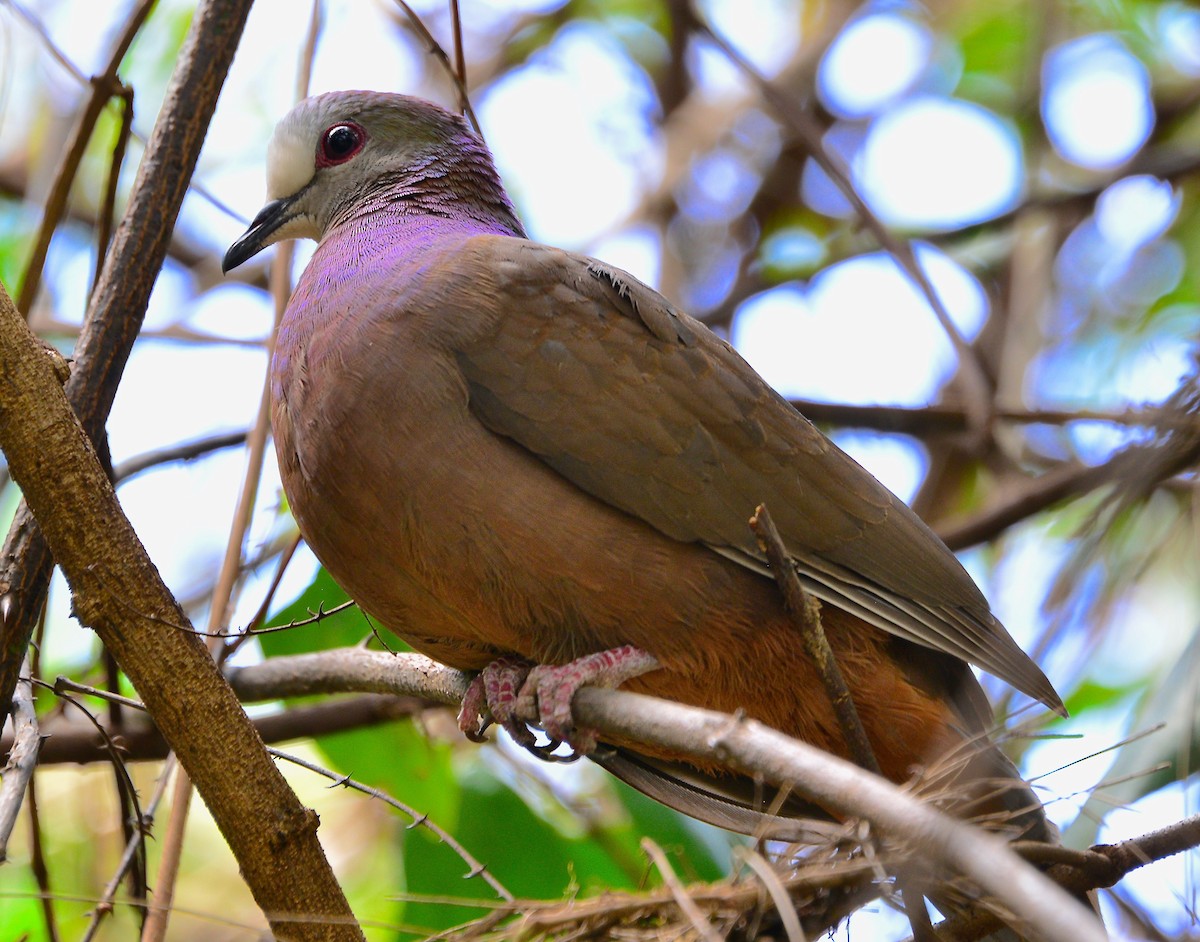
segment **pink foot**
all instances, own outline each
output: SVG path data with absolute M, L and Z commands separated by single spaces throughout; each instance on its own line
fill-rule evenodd
M 483 733 L 493 721 L 504 727 L 519 744 L 528 747 L 536 740 L 516 710 L 520 688 L 533 667 L 531 663 L 520 658 L 504 656 L 492 662 L 472 680 L 464 697 L 458 718 L 459 727 L 468 738 L 478 742 L 484 739 Z
M 628 680 L 658 668 L 660 664 L 653 656 L 630 645 L 590 654 L 560 666 L 540 665 L 529 671 L 516 701 L 516 712 L 525 717 L 537 716 L 537 723 L 552 740 L 569 743 L 577 755 L 585 755 L 594 750 L 597 740 L 595 730 L 576 728 L 571 711 L 573 697 L 580 687 L 587 685 L 614 688 Z
M 660 666 L 654 657 L 630 644 L 579 658 L 564 665 L 533 665 L 521 658 L 506 656 L 492 662 L 472 680 L 464 697 L 458 718 L 459 728 L 473 741 L 482 741 L 484 732 L 493 721 L 504 727 L 517 743 L 542 758 L 562 758 L 550 755 L 564 741 L 575 751 L 571 759 L 591 752 L 597 743 L 594 730 L 576 728 L 571 713 L 571 703 L 578 688 L 587 685 L 613 687 Z M 539 746 L 527 723 L 535 724 L 544 730 L 551 741 L 548 746 Z

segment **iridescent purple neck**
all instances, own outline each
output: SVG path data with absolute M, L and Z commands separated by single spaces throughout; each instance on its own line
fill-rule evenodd
M 388 229 L 395 225 L 421 232 L 438 219 L 456 223 L 474 232 L 512 235 L 523 238 L 526 234 L 495 170 L 490 153 L 480 141 L 465 130 L 462 135 L 442 145 L 435 151 L 401 168 L 384 172 L 372 180 L 369 187 L 359 193 L 344 215 L 334 215 L 329 232 L 347 223 L 381 215 L 389 220 Z

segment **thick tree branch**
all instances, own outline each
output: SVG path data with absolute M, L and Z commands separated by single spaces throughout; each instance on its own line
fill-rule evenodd
M 89 439 L 71 409 L 45 348 L 30 332 L 6 293 L 0 290 L 0 447 L 71 587 L 74 610 L 81 623 L 93 628 L 134 685 L 164 736 L 191 777 L 238 860 L 244 878 L 280 939 L 363 939 L 316 837 L 317 815 L 301 805 L 264 748 L 257 733 L 201 641 L 194 634 L 163 625 L 187 625 L 187 617 L 166 588 L 124 514 Z
M 126 361 L 133 347 L 185 193 L 224 80 L 250 10 L 251 0 L 206 0 L 199 5 L 142 160 L 128 205 L 89 303 L 66 393 L 87 434 L 105 453 L 103 431 Z M 27 507 L 19 508 L 0 560 L 0 591 L 11 595 L 14 618 L 0 626 L 0 707 L 6 707 L 37 616 L 45 599 L 53 561 Z
M 213 110 L 251 5 L 251 0 L 204 0 L 198 7 L 132 189 L 129 204 L 107 256 L 104 271 L 90 299 L 67 388 L 67 396 L 89 438 L 106 454 L 103 432 L 122 372 L 142 323 L 149 296 L 168 247 L 173 226 L 193 172 Z M 53 562 L 28 508 L 23 505 L 17 514 L 0 558 L 0 593 L 9 595 L 15 616 L 0 625 L 0 714 L 6 711 L 36 619 L 44 601 Z

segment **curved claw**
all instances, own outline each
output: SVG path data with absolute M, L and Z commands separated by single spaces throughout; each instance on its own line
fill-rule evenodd
M 518 707 L 518 692 L 532 667 L 530 663 L 518 658 L 506 656 L 496 659 L 473 678 L 464 696 L 458 717 L 459 729 L 472 741 L 483 742 L 485 729 L 494 724 L 502 726 L 519 745 L 528 748 L 536 744 L 536 738 L 528 728 Z
M 571 757 L 553 756 L 555 761 L 572 761 L 595 750 L 599 738 L 594 730 L 576 727 L 570 707 L 575 694 L 581 686 L 589 685 L 615 687 L 627 680 L 657 668 L 659 664 L 654 657 L 630 645 L 586 655 L 564 665 L 540 665 L 530 670 L 516 698 L 516 709 L 523 716 L 537 716 L 537 723 L 552 740 L 569 743 L 574 753 Z
M 483 674 L 477 674 L 471 681 L 463 698 L 457 720 L 460 729 L 469 740 L 476 742 L 486 741 L 485 732 L 493 722 L 486 698 Z
M 575 727 L 570 705 L 577 690 L 584 685 L 615 687 L 627 680 L 657 668 L 659 664 L 654 657 L 630 645 L 620 647 L 587 655 L 563 665 L 534 665 L 518 657 L 506 656 L 496 659 L 475 677 L 468 688 L 459 715 L 459 727 L 468 737 L 478 742 L 487 728 L 493 722 L 503 726 L 517 743 L 532 754 L 546 761 L 570 762 L 590 753 L 596 748 L 598 740 L 594 730 Z M 534 723 L 546 732 L 550 742 L 540 746 L 527 723 Z M 571 748 L 571 754 L 558 756 L 555 752 L 564 742 Z

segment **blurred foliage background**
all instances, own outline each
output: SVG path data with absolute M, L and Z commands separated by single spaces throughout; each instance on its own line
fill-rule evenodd
M 1011 631 L 1043 663 L 1074 715 L 1052 721 L 989 684 L 1002 715 L 1015 710 L 1041 738 L 1015 737 L 1009 745 L 1074 847 L 1133 836 L 1195 811 L 1199 674 L 1196 462 L 1200 446 L 1195 347 L 1200 308 L 1200 9 L 1174 0 L 928 0 L 924 3 L 464 0 L 459 8 L 470 99 L 532 237 L 594 254 L 634 272 L 730 338 L 771 381 L 933 524 L 962 557 Z M 108 427 L 122 502 L 171 587 L 202 626 L 227 544 L 240 555 L 233 614 L 218 627 L 244 628 L 261 608 L 286 625 L 343 598 L 296 541 L 271 458 L 248 478 L 245 434 L 256 426 L 273 311 L 265 259 L 222 280 L 218 259 L 261 202 L 265 141 L 298 89 L 373 87 L 456 101 L 447 71 L 400 7 L 382 0 L 259 0 L 251 16 Z M 660 884 L 639 843 L 649 835 L 685 879 L 715 880 L 731 872 L 737 839 L 667 812 L 583 763 L 565 769 L 531 763 L 503 743 L 468 744 L 443 709 L 371 707 L 349 703 L 332 731 L 306 738 L 301 703 L 254 708 L 281 717 L 288 750 L 389 794 L 439 824 L 517 896 L 553 900 Z M 89 86 L 140 3 L 0 0 L 0 277 L 40 335 L 70 355 L 106 229 L 106 193 L 126 109 L 114 99 L 92 134 L 35 292 L 29 274 L 35 232 Z M 44 760 L 0 871 L 0 939 L 80 938 L 121 857 L 131 809 L 78 706 L 119 727 L 132 785 L 162 823 L 171 803 L 154 803 L 164 763 L 141 755 L 135 720 L 86 695 L 69 704 L 44 687 L 36 699 L 45 732 L 79 750 Z M 480 916 L 466 901 L 495 899 L 458 853 L 384 803 L 293 768 L 287 776 L 322 819 L 321 837 L 372 939 L 421 937 Z M 203 808 L 192 805 L 170 938 L 254 938 L 264 924 Z M 189 2 L 158 0 L 122 60 L 119 77 L 133 94 L 128 152 L 114 179 L 117 218 L 191 17 Z M 1131 874 L 1104 904 L 1115 924 L 1148 937 L 1195 937 L 1195 852 Z M 66 586 L 56 580 L 36 643 L 34 675 L 121 687 L 96 640 L 71 621 Z M 372 633 L 362 614 L 352 610 L 241 645 L 234 662 L 357 643 Z M 453 12 L 439 0 L 412 4 L 434 39 L 453 55 Z M 879 905 L 850 924 L 879 937 L 906 935 L 908 925 Z M 137 931 L 138 912 L 118 904 L 95 937 L 127 938 Z M 7 520 L 20 498 L 6 477 L 0 507 Z M 155 886 L 156 840 L 140 866 Z M 239 522 L 234 506 L 245 492 L 253 511 Z

